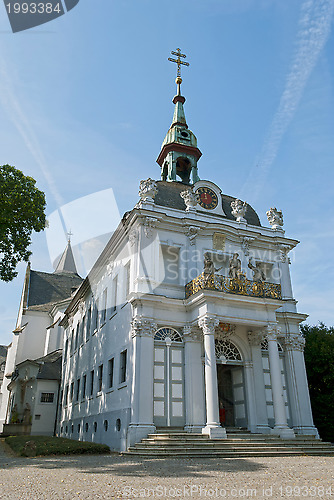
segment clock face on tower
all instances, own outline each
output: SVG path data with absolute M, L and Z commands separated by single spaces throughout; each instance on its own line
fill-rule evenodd
M 197 195 L 199 195 L 199 199 L 198 204 L 203 208 L 210 210 L 212 210 L 217 207 L 218 203 L 218 199 L 216 194 L 213 190 L 208 187 L 203 186 L 205 187 L 199 187 L 196 192 Z

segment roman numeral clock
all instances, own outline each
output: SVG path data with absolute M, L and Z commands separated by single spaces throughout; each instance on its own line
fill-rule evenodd
M 202 209 L 210 211 L 212 213 L 217 213 L 221 215 L 225 215 L 225 214 L 222 208 L 222 200 L 221 191 L 218 186 L 213 183 L 209 181 L 199 181 L 195 184 L 194 189 L 195 193 L 199 196 L 198 203 L 198 210 Z
M 212 210 L 217 207 L 218 203 L 218 198 L 216 194 L 211 188 L 203 186 L 203 187 L 198 188 L 196 192 L 199 196 L 199 200 L 198 203 L 201 207 L 206 209 L 208 210 Z

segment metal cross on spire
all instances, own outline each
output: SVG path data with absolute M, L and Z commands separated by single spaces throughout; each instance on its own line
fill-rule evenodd
M 181 65 L 188 66 L 189 66 L 189 63 L 185 61 L 182 61 L 181 58 L 186 58 L 186 55 L 181 53 L 181 49 L 177 47 L 176 52 L 171 50 L 171 54 L 177 56 L 177 59 L 171 58 L 169 56 L 168 60 L 177 64 L 178 67 L 177 72 L 177 80 L 180 79 L 181 79 L 180 84 L 182 81 L 181 76 Z
M 71 236 L 73 236 L 73 233 L 71 232 L 71 228 L 67 233 L 68 240 L 69 244 L 71 240 Z

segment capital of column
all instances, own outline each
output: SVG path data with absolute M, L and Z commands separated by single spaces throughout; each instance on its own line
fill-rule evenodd
M 276 341 L 277 343 L 277 338 L 280 334 L 281 333 L 281 329 L 278 327 L 276 323 L 269 323 L 265 328 L 263 333 L 268 342 L 271 341 Z
M 145 319 L 141 316 L 138 317 L 133 319 L 131 323 L 131 331 L 132 337 L 141 336 L 152 336 L 157 329 L 157 325 L 154 321 L 150 319 Z
M 286 348 L 289 351 L 299 351 L 303 352 L 305 347 L 305 339 L 303 336 L 299 335 L 294 335 L 296 336 L 290 336 L 285 338 L 285 342 Z
M 183 327 L 183 337 L 185 342 L 189 342 L 193 341 L 193 342 L 202 340 L 202 332 L 199 327 L 195 325 L 191 325 L 190 323 L 186 323 Z
M 214 335 L 215 331 L 215 327 L 219 325 L 219 321 L 217 318 L 209 316 L 205 316 L 201 318 L 200 318 L 198 322 L 199 327 L 202 329 L 204 335 Z
M 260 345 L 263 339 L 263 333 L 259 331 L 255 332 L 253 331 L 249 331 L 247 332 L 248 340 L 249 344 L 252 346 L 256 346 Z

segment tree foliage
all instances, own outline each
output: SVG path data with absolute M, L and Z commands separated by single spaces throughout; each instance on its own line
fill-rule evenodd
M 24 175 L 21 171 L 10 165 L 0 166 L 0 279 L 7 282 L 12 280 L 17 275 L 16 268 L 17 264 L 21 261 L 28 261 L 31 254 L 29 248 L 31 241 L 31 236 L 33 231 L 39 232 L 44 230 L 46 221 L 45 214 L 46 201 L 44 193 L 38 190 L 35 185 L 36 181 L 32 178 Z
M 310 392 L 311 401 L 315 426 L 317 427 L 322 439 L 329 441 L 334 442 L 334 327 L 327 328 L 322 322 L 317 326 L 313 326 L 305 325 L 301 327 L 301 331 L 306 340 L 305 351 L 305 360 Z

